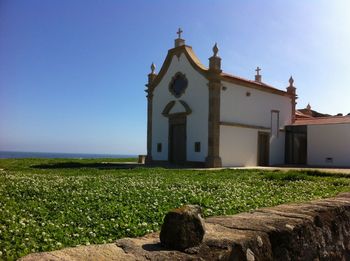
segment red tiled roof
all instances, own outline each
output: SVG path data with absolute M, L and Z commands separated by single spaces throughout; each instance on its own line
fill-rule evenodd
M 308 115 L 305 114 L 298 110 L 296 110 L 295 115 L 297 119 L 314 118 L 312 116 Z
M 261 88 L 262 90 L 271 91 L 283 95 L 287 93 L 286 91 L 281 90 L 269 85 L 262 82 L 258 82 L 256 81 L 250 80 L 240 77 L 223 72 L 221 74 L 224 78 L 236 80 L 241 82 L 245 82 L 249 84 L 254 85 Z
M 350 123 L 350 116 L 332 116 L 330 117 L 324 117 L 310 118 L 296 119 L 295 123 L 292 125 L 319 125 L 338 124 Z
M 312 117 L 330 117 L 331 115 L 318 112 L 314 110 L 310 110 L 312 109 L 308 110 L 307 108 L 305 109 L 298 109 L 299 112 L 305 115 L 308 115 Z

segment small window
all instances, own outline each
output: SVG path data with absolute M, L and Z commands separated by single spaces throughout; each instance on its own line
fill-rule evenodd
M 200 152 L 201 148 L 201 143 L 199 142 L 195 142 L 194 146 L 195 145 L 194 147 L 195 151 L 196 152 Z
M 162 143 L 157 143 L 157 152 L 162 152 Z
M 328 163 L 333 163 L 333 158 L 331 157 L 326 157 L 325 162 Z

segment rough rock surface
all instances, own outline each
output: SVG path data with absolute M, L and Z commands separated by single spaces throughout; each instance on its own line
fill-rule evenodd
M 53 261 L 97 261 L 95 260 L 104 261 L 110 260 L 113 261 L 118 261 L 122 260 L 129 261 L 135 260 L 135 256 L 126 254 L 122 249 L 116 246 L 116 244 L 110 243 L 111 244 L 97 245 L 83 246 L 77 247 L 67 248 L 50 252 L 36 253 L 28 255 L 18 260 L 33 261 L 44 261 L 48 260 Z
M 118 240 L 116 244 L 71 248 L 46 253 L 32 254 L 20 259 L 25 261 L 32 260 L 243 260 L 247 261 L 272 260 L 350 260 L 350 193 L 342 193 L 336 197 L 299 204 L 286 204 L 269 208 L 263 208 L 253 212 L 229 216 L 212 217 L 205 220 L 205 226 L 206 232 L 200 245 L 179 251 L 166 248 L 160 244 L 158 232 L 139 238 L 126 238 Z
M 164 219 L 164 222 L 161 228 L 160 237 L 161 244 L 165 247 L 172 249 L 183 250 L 192 247 L 198 246 L 202 242 L 204 235 L 205 231 L 203 219 L 201 217 L 201 209 L 199 206 L 191 205 L 187 205 L 180 208 L 174 209 L 168 212 Z

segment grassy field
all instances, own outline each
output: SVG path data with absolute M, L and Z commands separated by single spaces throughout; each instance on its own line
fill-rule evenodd
M 118 238 L 139 236 L 159 229 L 165 214 L 169 209 L 186 204 L 197 204 L 203 207 L 205 216 L 230 214 L 288 202 L 296 202 L 332 196 L 342 191 L 350 191 L 350 178 L 337 174 L 324 174 L 316 172 L 288 172 L 253 170 L 222 170 L 216 171 L 182 170 L 155 168 L 115 169 L 112 164 L 100 164 L 104 161 L 119 161 L 110 159 L 84 160 L 40 159 L 22 159 L 18 160 L 0 160 L 0 212 L 0 259 L 11 260 L 32 252 L 47 251 L 72 246 L 111 242 Z

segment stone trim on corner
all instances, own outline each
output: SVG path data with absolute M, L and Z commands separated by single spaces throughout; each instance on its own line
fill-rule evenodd
M 220 104 L 221 86 L 221 82 L 215 76 L 209 80 L 208 89 L 209 87 L 209 104 L 208 127 L 208 154 L 206 160 L 206 167 L 213 168 L 221 167 L 222 163 L 219 150 L 220 146 Z
M 222 167 L 222 161 L 220 155 L 220 124 L 221 90 L 222 85 L 221 83 L 220 74 L 222 73 L 221 66 L 221 59 L 218 55 L 219 50 L 215 42 L 213 49 L 213 56 L 209 58 L 208 82 L 209 98 L 209 104 L 208 127 L 208 154 L 206 160 L 206 167 L 215 168 Z
M 206 167 L 211 168 L 220 168 L 222 165 L 219 148 L 220 150 L 220 98 L 221 82 L 216 80 L 210 80 L 208 85 L 209 91 L 209 104 L 208 127 L 208 155 L 206 159 Z
M 146 164 L 151 164 L 152 160 L 152 128 L 153 120 L 152 122 L 153 116 L 153 92 L 151 88 L 152 84 L 154 80 L 157 76 L 158 75 L 154 73 L 154 69 L 152 69 L 152 74 L 151 72 L 148 76 L 148 84 L 146 84 L 147 90 L 146 88 L 147 98 L 147 155 L 145 161 Z

